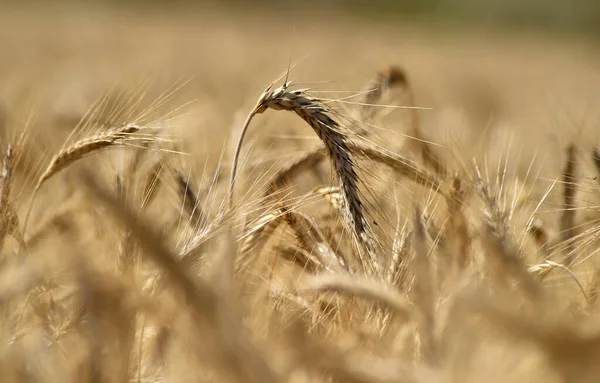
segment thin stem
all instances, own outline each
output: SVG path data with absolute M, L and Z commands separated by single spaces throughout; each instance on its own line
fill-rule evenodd
M 237 172 L 237 166 L 241 149 L 242 143 L 249 126 L 252 119 L 256 114 L 257 110 L 256 106 L 248 115 L 240 134 L 234 154 L 232 165 L 229 185 L 228 198 L 228 203 L 227 210 L 231 209 L 233 205 L 233 195 L 235 183 Z

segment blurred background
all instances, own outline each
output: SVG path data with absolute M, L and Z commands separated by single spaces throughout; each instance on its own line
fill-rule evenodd
M 222 10 L 234 12 L 263 11 L 267 8 L 271 11 L 300 11 L 318 13 L 325 11 L 361 18 L 395 21 L 403 20 L 414 21 L 415 17 L 422 21 L 455 25 L 466 24 L 480 26 L 541 28 L 575 32 L 592 33 L 597 32 L 600 27 L 600 2 L 593 0 L 427 0 L 312 0 L 305 1 L 295 0 L 149 0 L 62 0 L 50 2 L 39 0 L 20 1 L 3 0 L 4 6 L 28 8 L 75 8 L 96 7 L 129 9 L 141 12 L 150 10 L 163 12 L 182 11 L 188 12 L 195 11 L 201 12 L 209 8 L 218 8 Z
M 510 140 L 524 172 L 537 152 L 562 152 L 565 139 L 585 143 L 598 139 L 600 64 L 597 41 L 600 22 L 600 2 L 595 0 L 424 0 L 416 1 L 370 0 L 283 0 L 141 1 L 93 0 L 31 1 L 2 1 L 0 15 L 0 120 L 3 126 L 19 126 L 33 109 L 35 130 L 44 138 L 36 141 L 40 147 L 31 152 L 53 153 L 81 118 L 104 95 L 135 94 L 142 86 L 149 101 L 185 83 L 163 107 L 167 110 L 186 105 L 175 127 L 183 138 L 183 150 L 194 153 L 200 167 L 207 158 L 218 162 L 226 137 L 230 136 L 265 86 L 285 71 L 290 60 L 297 63 L 291 77 L 303 86 L 345 95 L 363 90 L 381 67 L 398 64 L 406 71 L 416 96 L 416 103 L 432 110 L 419 112 L 426 137 L 447 149 L 449 162 L 453 148 L 471 148 L 483 130 L 494 144 L 490 151 L 504 152 Z M 261 119 L 261 130 L 251 132 L 266 148 L 276 148 L 275 158 L 290 147 L 306 146 L 308 133 L 291 117 L 270 114 Z M 402 141 L 408 112 L 397 109 L 385 122 L 389 142 Z M 544 158 L 552 175 L 560 168 L 562 159 Z M 350 105 L 337 105 L 341 112 L 349 112 Z

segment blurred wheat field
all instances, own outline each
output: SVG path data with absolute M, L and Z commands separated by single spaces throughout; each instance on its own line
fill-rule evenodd
M 272 12 L 121 13 L 84 10 L 33 12 L 8 10 L 0 15 L 0 283 L 0 375 L 5 382 L 195 382 L 202 381 L 231 382 L 596 382 L 600 376 L 600 330 L 598 322 L 600 199 L 599 47 L 586 40 L 512 31 L 446 30 L 417 25 L 374 24 L 317 10 L 282 15 Z M 236 167 L 234 155 L 245 121 L 249 122 Z

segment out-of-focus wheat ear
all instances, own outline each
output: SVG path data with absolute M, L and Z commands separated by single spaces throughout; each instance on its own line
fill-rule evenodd
M 445 198 L 448 211 L 448 218 L 444 227 L 444 237 L 448 243 L 448 249 L 451 253 L 455 264 L 458 268 L 465 268 L 469 263 L 471 258 L 470 254 L 471 244 L 468 221 L 464 213 L 464 192 L 460 177 L 455 173 L 449 188 L 448 194 Z
M 489 274 L 500 282 L 508 285 L 511 279 L 515 280 L 527 294 L 529 298 L 537 298 L 541 292 L 540 285 L 532 277 L 528 271 L 523 260 L 511 244 L 506 236 L 502 236 L 495 230 L 498 229 L 487 220 L 483 225 L 481 236 L 483 241 L 484 253 L 488 260 L 490 270 Z
M 427 223 L 426 230 L 427 234 L 431 241 L 433 246 L 440 249 L 442 251 L 446 251 L 447 243 L 443 230 L 439 226 L 433 217 L 428 214 L 423 213 L 423 220 Z
M 411 84 L 404 70 L 398 67 L 395 67 L 396 77 L 399 81 L 399 85 L 404 87 L 406 95 L 406 105 L 414 108 L 408 109 L 410 114 L 411 134 L 414 139 L 414 144 L 419 148 L 424 163 L 436 172 L 441 177 L 445 177 L 448 173 L 441 160 L 435 153 L 432 148 L 430 143 L 425 139 L 421 127 L 418 108 L 416 110 L 416 98 Z
M 598 174 L 597 178 L 599 181 L 600 183 L 600 150 L 597 148 L 593 148 L 592 151 L 592 159 L 596 168 Z
M 329 271 L 341 273 L 347 271 L 347 263 L 335 253 L 317 226 L 316 223 L 309 218 L 297 212 L 293 211 L 290 207 L 283 203 L 279 203 L 279 209 L 286 224 L 293 232 L 302 250 L 310 254 L 314 254 L 324 268 Z
M 205 217 L 203 213 L 195 191 L 194 191 L 192 186 L 188 177 L 184 176 L 179 170 L 175 170 L 175 177 L 178 188 L 179 194 L 183 202 L 185 211 L 187 212 L 191 226 L 196 227 L 202 227 L 205 221 Z
M 419 313 L 408 300 L 396 292 L 392 288 L 372 280 L 363 279 L 341 274 L 323 274 L 309 277 L 302 289 L 318 292 L 334 292 L 346 294 L 364 298 L 381 303 L 393 310 L 402 317 L 415 319 L 419 317 Z
M 302 218 L 309 229 L 310 236 L 313 243 L 313 250 L 320 262 L 327 271 L 334 272 L 340 274 L 348 272 L 349 268 L 347 261 L 340 253 L 334 251 L 322 232 L 314 220 L 304 214 L 298 213 L 298 216 Z
M 10 202 L 10 194 L 12 179 L 12 175 L 14 155 L 12 145 L 9 145 L 3 160 L 2 172 L 0 175 L 0 254 L 2 253 L 5 237 L 10 231 L 12 224 L 13 217 L 11 217 L 11 213 L 13 213 Z
M 19 219 L 16 211 L 12 205 L 9 212 L 9 225 L 8 234 L 12 235 L 19 243 L 20 246 L 23 247 L 26 245 L 23 233 L 20 227 Z M 1 245 L 0 250 L 1 252 Z
M 376 76 L 367 86 L 363 97 L 360 103 L 357 113 L 355 132 L 363 138 L 369 136 L 371 132 L 361 126 L 358 122 L 365 124 L 367 126 L 372 123 L 376 116 L 379 108 L 375 107 L 382 99 L 385 94 L 391 89 L 397 87 L 402 87 L 405 83 L 404 72 L 398 67 L 392 65 L 377 72 Z
M 435 297 L 433 275 L 431 268 L 431 262 L 428 255 L 428 250 L 426 240 L 426 231 L 423 222 L 422 212 L 420 207 L 416 206 L 414 212 L 412 243 L 414 250 L 414 256 L 411 262 L 411 268 L 414 274 L 414 281 L 411 291 L 412 301 L 420 308 L 422 321 L 421 319 L 419 335 L 421 340 L 422 350 L 421 348 L 422 356 L 427 363 L 434 364 L 437 362 L 437 348 L 434 334 L 435 320 Z
M 284 164 L 284 166 L 276 173 L 267 190 L 267 195 L 273 195 L 276 190 L 283 189 L 287 181 L 305 171 L 312 169 L 325 159 L 327 156 L 326 150 L 321 146 L 316 148 L 310 149 L 295 158 Z
M 245 230 L 243 234 L 243 238 L 240 250 L 241 255 L 245 255 L 251 252 L 260 252 L 263 246 L 279 225 L 283 222 L 283 218 L 281 212 L 278 211 L 274 212 L 269 212 L 262 215 Z
M 292 263 L 304 270 L 311 273 L 315 273 L 322 269 L 322 265 L 320 261 L 311 253 L 301 248 L 294 246 L 277 246 L 275 249 L 275 255 Z
M 596 267 L 593 275 L 587 290 L 588 302 L 588 309 L 593 310 L 597 310 L 600 305 L 600 268 Z
M 401 155 L 379 149 L 368 143 L 355 141 L 349 147 L 355 155 L 360 155 L 372 160 L 383 164 L 395 170 L 397 173 L 414 181 L 430 188 L 439 193 L 444 193 L 441 189 L 441 181 L 435 175 L 430 173 L 426 170 L 421 168 L 413 161 Z
M 548 259 L 550 255 L 551 239 L 543 225 L 540 220 L 535 220 L 528 229 L 528 233 L 533 239 L 543 260 Z
M 571 144 L 566 149 L 566 160 L 564 166 L 562 175 L 563 187 L 563 197 L 562 212 L 559 223 L 561 232 L 561 240 L 564 253 L 565 265 L 568 267 L 572 265 L 575 256 L 574 251 L 575 249 L 573 241 L 577 234 L 575 226 L 575 213 L 576 211 L 575 200 L 577 188 L 577 165 L 576 161 L 577 149 L 575 145 Z
M 403 291 L 409 278 L 409 262 L 410 250 L 412 246 L 412 232 L 404 229 L 400 233 L 396 233 L 393 244 L 392 251 L 392 255 L 388 269 L 388 282 Z

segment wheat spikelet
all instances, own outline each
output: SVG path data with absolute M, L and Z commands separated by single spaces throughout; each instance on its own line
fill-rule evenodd
M 576 158 L 577 150 L 574 144 L 570 144 L 566 150 L 566 159 L 562 174 L 563 188 L 563 199 L 562 214 L 560 221 L 561 240 L 564 245 L 565 264 L 568 268 L 573 262 L 575 254 L 573 241 L 576 235 L 575 222 L 575 195 L 577 190 L 576 185 L 576 175 L 577 167 Z

